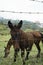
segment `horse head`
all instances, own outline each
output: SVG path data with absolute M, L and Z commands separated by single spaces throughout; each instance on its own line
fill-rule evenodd
M 6 58 L 9 54 L 10 50 L 6 47 L 3 48 L 5 48 L 4 52 L 5 52 L 4 58 Z
M 19 23 L 17 24 L 19 25 L 16 25 L 12 26 L 14 25 L 10 22 L 12 21 L 8 21 L 8 25 L 11 31 L 10 31 L 12 39 L 14 39 L 14 40 L 18 38 L 20 34 L 19 35 L 20 31 L 21 26 L 22 28 L 22 23 L 23 23 L 21 19 Z

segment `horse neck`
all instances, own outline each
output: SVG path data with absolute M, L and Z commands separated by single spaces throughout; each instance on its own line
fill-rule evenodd
M 27 33 L 22 30 L 20 30 L 20 38 L 22 39 L 25 38 L 23 39 L 27 38 Z

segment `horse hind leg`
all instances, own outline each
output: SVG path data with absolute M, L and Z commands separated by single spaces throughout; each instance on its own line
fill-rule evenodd
M 39 42 L 37 42 L 36 44 L 35 42 L 36 48 L 37 46 L 38 52 L 37 57 L 40 57 L 40 53 L 41 49 L 40 50 Z

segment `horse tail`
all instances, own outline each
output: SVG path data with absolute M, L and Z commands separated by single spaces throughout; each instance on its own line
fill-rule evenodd
M 43 45 L 43 34 L 41 32 L 40 35 L 41 33 L 41 39 Z

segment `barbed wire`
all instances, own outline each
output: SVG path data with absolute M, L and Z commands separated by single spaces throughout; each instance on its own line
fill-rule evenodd
M 43 3 L 43 1 L 39 0 L 41 1 L 35 0 L 30 0 L 28 1 L 33 1 Z
M 25 12 L 19 11 L 21 12 L 12 11 L 0 10 L 0 12 L 4 12 L 2 13 L 7 12 L 13 13 L 17 13 L 24 14 L 22 13 L 29 14 L 43 14 L 43 12 L 29 12 L 25 11 L 27 12 L 23 11 Z

